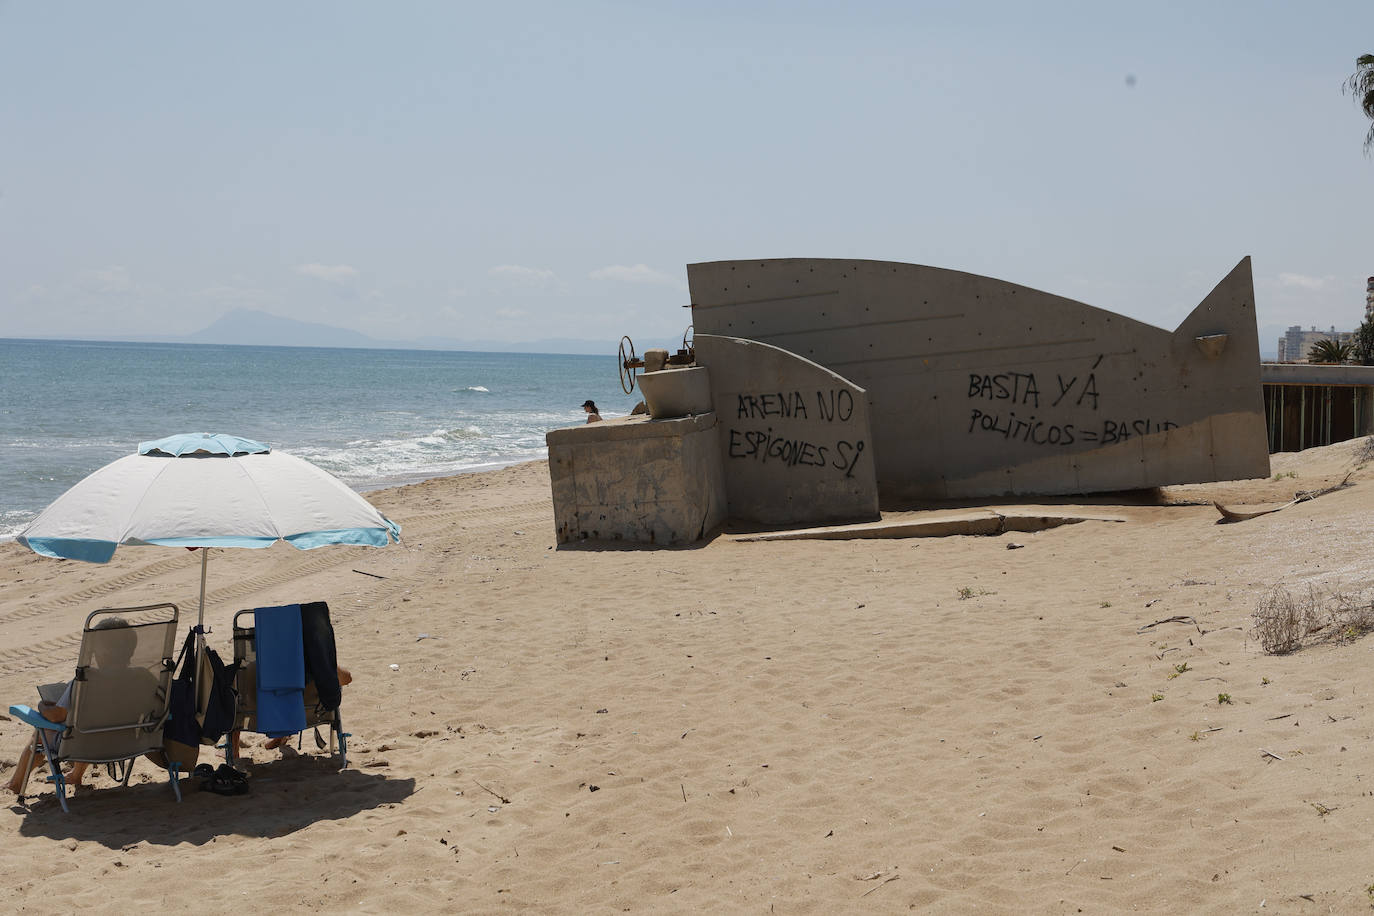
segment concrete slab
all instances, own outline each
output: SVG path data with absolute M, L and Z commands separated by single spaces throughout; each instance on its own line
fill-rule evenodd
M 968 536 L 991 536 L 1009 532 L 1035 532 L 1065 525 L 1090 521 L 1122 523 L 1128 519 L 1110 514 L 1074 512 L 1038 507 L 1017 507 L 1002 509 L 987 508 L 912 514 L 918 516 L 849 525 L 831 526 L 736 536 L 734 540 L 749 541 L 799 540 L 804 539 L 839 540 L 871 538 L 902 538 Z

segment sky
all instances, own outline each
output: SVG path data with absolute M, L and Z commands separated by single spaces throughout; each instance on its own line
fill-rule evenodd
M 1263 353 L 1288 325 L 1352 328 L 1363 318 L 1366 278 L 1374 273 L 1374 162 L 1362 152 L 1368 122 L 1341 88 L 1359 54 L 1374 52 L 1374 4 L 1367 0 L 1288 2 L 812 2 L 413 2 L 57 3 L 0 1 L 0 337 L 189 335 L 237 307 L 352 329 L 386 341 L 437 337 L 517 341 L 559 337 L 615 343 L 628 333 L 640 348 L 676 345 L 689 322 L 686 264 L 731 258 L 832 257 L 902 261 L 995 276 L 1173 329 L 1246 254 L 1252 257 Z

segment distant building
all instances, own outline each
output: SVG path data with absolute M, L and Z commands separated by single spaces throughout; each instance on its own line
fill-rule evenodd
M 1314 327 L 1304 332 L 1300 326 L 1290 326 L 1283 337 L 1279 338 L 1277 350 L 1277 362 L 1307 363 L 1307 355 L 1312 345 L 1321 340 L 1333 340 L 1343 343 L 1353 342 L 1354 331 L 1338 331 L 1333 327 L 1325 332 Z M 1370 278 L 1367 310 L 1374 306 L 1374 278 Z

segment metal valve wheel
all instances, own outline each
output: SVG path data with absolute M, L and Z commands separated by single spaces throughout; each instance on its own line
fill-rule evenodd
M 643 362 L 637 358 L 632 340 L 627 336 L 622 337 L 619 347 L 619 377 L 623 391 L 627 394 L 631 394 L 635 387 L 637 371 L 643 367 Z

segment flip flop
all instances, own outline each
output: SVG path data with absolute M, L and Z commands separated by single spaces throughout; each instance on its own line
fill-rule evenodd
M 199 783 L 199 788 L 203 791 L 210 790 L 215 776 L 215 769 L 213 765 L 206 763 L 202 763 L 197 765 L 194 769 L 192 775 Z
M 226 764 L 222 764 L 214 773 L 209 789 L 216 794 L 229 796 L 247 794 L 249 790 L 248 778 L 246 774 Z

